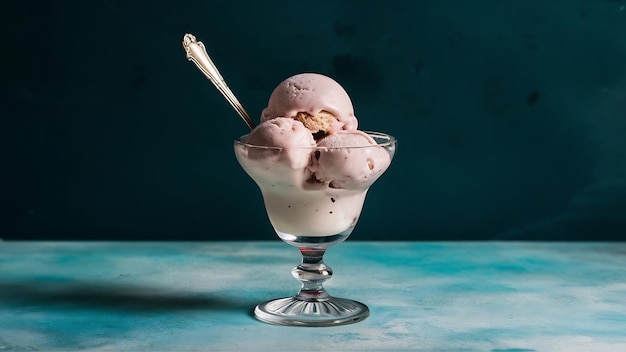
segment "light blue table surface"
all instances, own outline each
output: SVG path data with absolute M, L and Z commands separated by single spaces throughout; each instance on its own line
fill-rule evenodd
M 298 249 L 278 241 L 272 242 L 121 243 L 117 242 L 0 242 L 0 350 L 178 350 L 280 351 L 321 350 L 529 351 L 626 351 L 626 243 L 438 242 L 400 242 L 382 243 L 349 241 L 329 249 L 324 261 L 334 269 L 334 276 L 325 285 L 332 295 L 360 300 L 371 308 L 371 316 L 362 322 L 345 326 L 316 328 L 279 326 L 262 323 L 251 315 L 252 308 L 261 301 L 294 294 L 300 285 L 289 273 L 300 260 Z

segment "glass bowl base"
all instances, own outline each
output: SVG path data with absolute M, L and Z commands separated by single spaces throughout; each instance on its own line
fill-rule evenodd
M 302 326 L 335 326 L 355 323 L 363 320 L 369 316 L 369 310 L 367 306 L 359 302 L 342 298 L 331 297 L 327 299 L 318 301 L 307 301 L 298 299 L 294 297 L 287 297 L 273 300 L 259 304 L 255 307 L 254 314 L 258 320 L 268 323 L 281 325 Z

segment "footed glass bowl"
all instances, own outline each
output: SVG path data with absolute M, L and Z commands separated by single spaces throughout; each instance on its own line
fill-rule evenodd
M 295 296 L 276 299 L 257 305 L 253 313 L 259 320 L 274 324 L 305 326 L 328 326 L 353 323 L 363 320 L 369 315 L 368 306 L 353 300 L 331 296 L 323 287 L 323 283 L 332 276 L 332 269 L 324 263 L 323 257 L 328 247 L 341 243 L 349 237 L 357 223 L 369 188 L 388 168 L 396 150 L 396 139 L 388 134 L 376 132 L 365 132 L 373 144 L 354 146 L 291 148 L 271 147 L 245 144 L 246 136 L 241 137 L 234 142 L 235 154 L 241 166 L 260 188 L 268 217 L 278 236 L 281 240 L 299 249 L 302 256 L 302 262 L 292 270 L 292 275 L 301 282 L 301 288 Z

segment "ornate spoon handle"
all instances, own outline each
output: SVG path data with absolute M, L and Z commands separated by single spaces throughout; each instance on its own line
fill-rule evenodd
M 236 111 L 250 129 L 254 128 L 255 124 L 229 87 L 228 86 L 215 65 L 209 56 L 203 43 L 197 41 L 195 36 L 191 34 L 185 34 L 183 40 L 182 45 L 186 52 L 186 56 L 188 60 L 193 62 L 204 75 L 210 80 Z

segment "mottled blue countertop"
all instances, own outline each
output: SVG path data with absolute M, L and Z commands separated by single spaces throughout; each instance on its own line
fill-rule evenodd
M 262 323 L 250 314 L 254 306 L 264 300 L 295 294 L 299 286 L 289 271 L 301 260 L 297 249 L 278 241 L 274 242 L 133 242 L 0 242 L 0 350 L 229 350 L 280 351 L 319 350 L 611 351 L 626 351 L 626 243 L 440 242 L 393 242 L 383 243 L 350 241 L 329 249 L 324 261 L 334 269 L 334 276 L 325 285 L 331 294 L 361 301 L 369 306 L 372 314 L 365 321 L 345 326 L 316 328 L 279 326 Z

